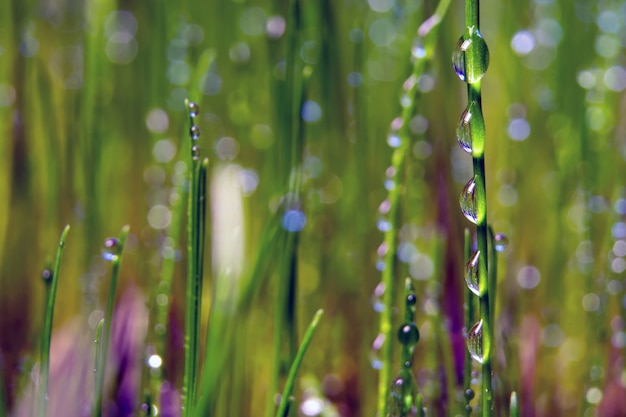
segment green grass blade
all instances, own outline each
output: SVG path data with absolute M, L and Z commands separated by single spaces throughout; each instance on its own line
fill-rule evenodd
M 62 257 L 62 253 L 65 246 L 65 242 L 70 226 L 66 225 L 61 234 L 58 245 L 52 279 L 47 298 L 43 335 L 41 354 L 40 391 L 39 394 L 39 416 L 46 417 L 48 388 L 50 354 L 52 330 L 54 312 L 54 308 L 59 279 L 60 269 Z
M 103 329 L 101 337 L 100 349 L 100 353 L 96 370 L 96 381 L 94 407 L 91 414 L 95 417 L 101 417 L 104 392 L 104 382 L 108 351 L 109 347 L 112 323 L 113 311 L 121 261 L 124 247 L 130 229 L 127 224 L 121 230 L 119 239 L 109 238 L 105 242 L 105 250 L 110 249 L 106 256 L 112 263 L 111 280 L 109 286 Z M 106 242 L 111 242 L 108 246 Z
M 276 413 L 276 417 L 284 417 L 287 415 L 290 402 L 290 397 L 293 391 L 296 377 L 305 354 L 311 342 L 323 314 L 323 310 L 319 309 L 314 316 L 305 333 L 294 360 L 289 371 L 278 409 Z

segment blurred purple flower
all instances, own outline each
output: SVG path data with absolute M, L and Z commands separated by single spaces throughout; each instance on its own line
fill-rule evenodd
M 136 287 L 131 286 L 123 294 L 117 302 L 112 321 L 111 340 L 107 362 L 103 408 L 103 417 L 128 417 L 136 415 L 142 401 L 140 391 L 145 339 L 148 325 L 148 312 L 145 306 L 145 298 Z M 55 332 L 52 339 L 48 399 L 48 417 L 90 417 L 92 413 L 94 382 L 94 373 L 95 331 L 86 325 L 83 320 L 75 319 Z M 34 370 L 31 375 L 31 380 L 13 412 L 13 417 L 31 417 L 36 415 L 38 371 Z M 178 393 L 165 382 L 162 391 L 161 415 L 168 417 L 178 417 L 180 413 L 180 399 Z

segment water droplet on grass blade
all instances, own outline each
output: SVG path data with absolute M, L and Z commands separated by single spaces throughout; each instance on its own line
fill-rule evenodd
M 198 140 L 200 136 L 200 129 L 198 126 L 194 125 L 190 127 L 190 135 L 193 140 Z
M 460 79 L 470 84 L 476 83 L 484 76 L 489 64 L 489 52 L 486 43 L 478 30 L 470 26 L 458 41 L 452 55 L 452 61 L 454 69 Z
M 193 102 L 189 102 L 188 106 L 189 112 L 189 116 L 192 118 L 194 118 L 198 116 L 199 112 L 199 107 L 197 103 Z
M 472 358 L 482 364 L 484 361 L 483 351 L 482 347 L 483 333 L 482 328 L 483 324 L 483 320 L 481 320 L 477 323 L 469 330 L 466 341 L 467 348 Z
M 478 217 L 476 202 L 476 183 L 473 177 L 466 185 L 463 190 L 460 197 L 460 207 L 462 212 L 467 219 L 473 223 L 477 225 Z
M 463 112 L 460 118 L 459 125 L 456 133 L 458 142 L 461 148 L 466 152 L 472 154 L 472 139 L 471 122 L 475 109 L 472 101 L 466 108 Z
M 192 152 L 192 159 L 196 160 L 199 159 L 200 153 L 200 148 L 198 145 L 194 145 L 191 150 Z
M 376 312 L 381 312 L 385 310 L 385 306 L 383 300 L 383 298 L 386 288 L 385 284 L 381 281 L 376 287 L 373 292 L 371 297 L 371 301 L 372 307 Z
M 480 255 L 480 251 L 476 251 L 470 258 L 466 264 L 465 273 L 465 280 L 468 287 L 475 295 L 480 296 L 479 281 L 479 269 Z
M 383 364 L 380 355 L 381 350 L 385 341 L 385 334 L 380 333 L 374 340 L 371 347 L 370 354 L 370 361 L 372 368 L 376 369 L 378 370 L 382 368 Z
M 103 245 L 102 258 L 107 261 L 114 261 L 118 259 L 119 253 L 118 255 L 119 241 L 117 238 L 106 238 Z
M 496 233 L 494 237 L 494 247 L 497 252 L 503 252 L 507 247 L 509 243 L 509 240 L 507 236 L 501 233 Z
M 42 270 L 41 275 L 42 279 L 46 285 L 52 282 L 53 275 L 53 271 L 49 268 L 46 268 Z
M 413 322 L 402 325 L 398 331 L 398 339 L 400 342 L 402 344 L 410 347 L 415 345 L 419 340 L 420 336 L 419 331 L 415 323 Z

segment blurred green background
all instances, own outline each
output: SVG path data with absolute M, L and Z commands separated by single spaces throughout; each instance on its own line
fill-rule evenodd
M 206 1 L 8 0 L 0 2 L 0 365 L 7 407 L 13 405 L 36 357 L 42 323 L 44 286 L 39 275 L 53 256 L 61 229 L 70 224 L 56 311 L 55 327 L 78 315 L 84 321 L 104 304 L 107 270 L 100 254 L 102 242 L 129 223 L 131 232 L 122 268 L 123 287 L 134 283 L 146 294 L 153 324 L 156 303 L 171 305 L 169 329 L 182 326 L 185 244 L 166 237 L 175 217 L 176 187 L 185 175 L 184 152 L 188 145 L 185 97 L 200 102 L 201 152 L 210 158 L 211 198 L 207 257 L 207 292 L 220 262 L 245 271 L 258 249 L 260 234 L 286 189 L 287 178 L 280 169 L 284 119 L 277 92 L 285 77 L 287 1 Z M 481 3 L 481 30 L 490 50 L 490 67 L 483 81 L 483 104 L 487 133 L 486 156 L 489 221 L 496 231 L 506 234 L 511 244 L 498 260 L 496 392 L 501 403 L 513 388 L 520 391 L 525 415 L 622 415 L 626 377 L 623 369 L 626 250 L 625 128 L 626 3 L 621 1 L 535 0 Z M 307 220 L 299 242 L 298 316 L 301 330 L 319 307 L 327 312 L 303 366 L 300 388 L 317 387 L 326 415 L 374 415 L 377 373 L 370 365 L 370 346 L 378 331 L 378 318 L 370 303 L 379 278 L 376 250 L 383 237 L 377 229 L 378 207 L 385 197 L 385 170 L 392 155 L 386 139 L 391 121 L 400 114 L 402 85 L 411 72 L 411 51 L 417 28 L 437 7 L 429 0 L 302 0 L 297 61 L 312 68 L 304 109 L 303 210 Z M 441 364 L 447 348 L 462 354 L 463 228 L 469 226 L 458 208 L 458 195 L 471 174 L 471 158 L 458 147 L 455 131 L 465 103 L 465 87 L 451 69 L 450 54 L 464 27 L 464 2 L 454 1 L 442 24 L 429 71 L 420 77 L 417 113 L 410 123 L 414 141 L 403 184 L 398 286 L 406 275 L 415 279 L 420 309 L 416 320 L 422 334 L 415 360 L 418 384 L 435 415 L 445 415 Z M 270 275 L 237 330 L 243 342 L 233 354 L 228 372 L 246 375 L 237 395 L 240 415 L 251 415 L 266 404 L 275 289 Z M 163 259 L 177 260 L 171 299 L 157 299 Z M 179 385 L 183 368 L 174 346 L 169 353 L 169 377 Z M 340 383 L 340 394 L 329 392 L 329 383 Z

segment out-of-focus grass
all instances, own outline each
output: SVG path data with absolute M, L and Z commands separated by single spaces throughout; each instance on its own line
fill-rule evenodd
M 285 118 L 279 107 L 287 42 L 282 28 L 288 2 L 254 1 L 187 2 L 43 1 L 0 1 L 0 388 L 10 410 L 21 393 L 32 367 L 42 325 L 45 289 L 39 277 L 62 225 L 71 224 L 55 316 L 56 327 L 79 314 L 93 336 L 105 299 L 103 262 L 99 256 L 102 241 L 126 223 L 131 226 L 120 284 L 137 283 L 148 295 L 152 312 L 164 303 L 171 308 L 166 333 L 152 321 L 147 344 L 163 347 L 165 377 L 182 386 L 181 346 L 175 332 L 182 326 L 184 295 L 184 261 L 173 262 L 172 295 L 159 285 L 162 266 L 184 255 L 184 232 L 175 243 L 164 238 L 173 216 L 173 190 L 184 190 L 185 111 L 184 98 L 201 101 L 201 146 L 216 165 L 238 164 L 243 192 L 244 244 L 241 277 L 251 276 L 256 253 L 274 254 L 261 234 L 287 187 L 283 151 Z M 512 242 L 499 259 L 495 360 L 496 406 L 505 409 L 512 389 L 517 390 L 520 415 L 579 415 L 598 407 L 604 416 L 625 390 L 620 357 L 625 344 L 623 295 L 626 247 L 624 172 L 624 42 L 626 7 L 622 1 L 533 0 L 503 4 L 483 1 L 480 27 L 491 52 L 490 67 L 482 85 L 485 99 L 487 193 L 490 224 Z M 313 69 L 306 93 L 302 197 L 307 223 L 299 238 L 297 316 L 307 320 L 320 307 L 327 312 L 302 366 L 302 384 L 331 400 L 348 415 L 371 415 L 374 409 L 377 374 L 369 365 L 370 345 L 378 330 L 378 316 L 370 307 L 370 295 L 380 279 L 375 253 L 383 235 L 376 229 L 379 205 L 387 193 L 382 183 L 392 153 L 386 143 L 389 123 L 401 110 L 398 103 L 404 79 L 410 75 L 410 48 L 420 17 L 432 14 L 435 1 L 302 1 L 302 37 L 297 60 Z M 451 339 L 455 368 L 462 357 L 463 221 L 458 210 L 458 193 L 469 176 L 470 160 L 456 145 L 455 132 L 465 92 L 451 68 L 449 56 L 463 25 L 463 4 L 456 2 L 442 24 L 431 73 L 421 79 L 422 95 L 413 124 L 415 146 L 407 162 L 402 198 L 401 259 L 398 264 L 398 289 L 406 275 L 414 276 L 418 300 L 416 320 L 422 336 L 412 365 L 425 401 L 435 415 L 444 415 L 441 340 Z M 239 281 L 248 306 L 236 318 L 216 415 L 252 415 L 266 405 L 272 342 L 276 259 L 261 261 L 264 276 L 249 294 L 245 277 Z M 207 267 L 206 305 L 209 312 L 213 275 Z M 443 338 L 438 329 L 442 321 L 452 333 Z

